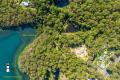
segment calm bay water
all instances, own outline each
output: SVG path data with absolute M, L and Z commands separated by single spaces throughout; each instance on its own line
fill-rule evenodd
M 31 28 L 27 28 L 23 30 L 12 30 L 0 31 L 0 80 L 27 80 L 25 79 L 24 78 L 22 74 L 20 74 L 20 73 L 17 66 L 17 60 L 19 53 L 23 50 L 26 45 L 30 43 L 35 36 L 35 30 Z M 8 74 L 6 71 L 6 64 L 10 63 L 8 64 L 10 64 L 10 71 Z

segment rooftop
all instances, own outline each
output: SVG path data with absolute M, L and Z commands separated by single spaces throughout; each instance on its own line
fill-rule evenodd
M 25 7 L 29 6 L 30 2 L 28 0 L 27 2 L 23 1 L 23 3 L 22 1 L 20 5 L 23 6 L 27 6 Z

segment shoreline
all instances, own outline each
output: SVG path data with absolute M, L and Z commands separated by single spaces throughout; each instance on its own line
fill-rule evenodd
M 19 58 L 22 53 L 26 47 L 28 45 L 33 41 L 36 35 L 36 29 L 29 27 L 26 28 L 26 26 L 24 29 L 20 30 L 21 29 L 17 30 L 11 30 L 7 29 L 9 30 L 4 30 L 0 29 L 0 31 L 2 34 L 0 35 L 4 35 L 4 33 L 6 37 L 7 35 L 7 31 L 9 34 L 9 31 L 13 33 L 14 34 L 16 34 L 20 37 L 21 41 L 20 45 L 18 46 L 13 54 L 12 58 L 12 62 L 11 65 L 15 67 L 15 71 L 17 72 L 13 73 L 14 75 L 15 73 L 16 77 L 14 76 L 12 77 L 15 77 L 15 80 L 27 80 L 25 79 L 29 80 L 28 76 L 26 74 L 22 73 L 22 71 L 20 69 L 19 64 L 20 66 L 19 62 Z M 35 36 L 30 37 L 32 36 L 23 36 L 23 34 L 27 34 L 28 33 L 29 34 L 34 33 Z M 1 37 L 1 39 L 5 38 L 3 37 L 5 36 Z
M 24 45 L 25 41 L 23 44 L 23 46 L 22 44 L 18 51 L 18 56 L 17 54 L 15 61 L 16 59 L 16 64 L 18 69 L 20 73 L 23 77 L 23 80 L 26 80 L 26 78 L 29 79 L 28 75 L 24 74 L 20 69 L 20 65 L 22 64 L 19 63 L 20 57 L 22 54 L 22 53 L 24 50 L 34 39 L 32 39 L 29 43 L 25 44 Z
M 22 35 L 24 32 L 20 34 L 22 40 L 22 44 L 18 49 L 16 54 L 18 54 L 13 58 L 17 58 L 15 60 L 15 64 L 17 65 L 17 69 L 20 75 L 22 75 L 22 80 L 30 79 L 29 78 L 29 76 L 23 73 L 20 69 L 19 59 L 21 55 L 24 50 L 34 39 L 33 37 L 30 41 L 26 42 L 28 41 L 24 41 L 24 37 Z
M 15 57 L 14 55 L 14 60 L 13 64 L 17 66 L 16 67 L 18 73 L 16 74 L 21 75 L 22 80 L 26 80 L 23 78 L 27 77 L 21 72 L 18 62 L 19 64 L 19 57 L 24 50 L 24 49 L 27 45 L 23 43 L 18 49 L 16 52 Z

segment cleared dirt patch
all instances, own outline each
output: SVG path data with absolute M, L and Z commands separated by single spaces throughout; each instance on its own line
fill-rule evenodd
M 68 80 L 64 74 L 62 77 L 62 80 Z
M 88 53 L 87 54 L 87 49 L 85 45 L 83 45 L 81 46 L 76 48 L 72 48 L 71 51 L 72 52 L 74 52 L 77 57 L 85 57 Z

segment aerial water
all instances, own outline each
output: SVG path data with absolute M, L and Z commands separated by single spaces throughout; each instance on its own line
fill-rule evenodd
M 27 28 L 23 30 L 10 30 L 0 31 L 0 80 L 24 80 L 24 75 L 22 74 L 21 73 L 18 68 L 17 62 L 18 56 L 22 51 L 25 47 L 26 46 L 30 43 L 35 36 L 35 30 L 31 28 Z M 6 67 L 9 63 L 10 68 L 10 72 L 6 72 Z

